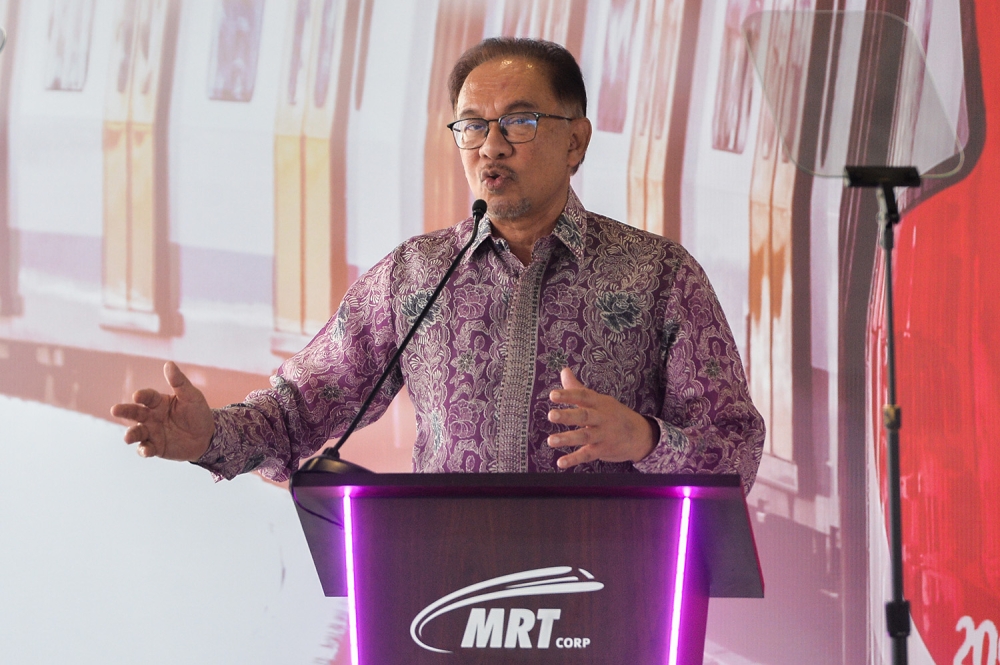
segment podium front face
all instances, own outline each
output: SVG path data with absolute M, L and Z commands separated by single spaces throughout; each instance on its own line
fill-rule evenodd
M 348 595 L 356 663 L 701 663 L 710 581 L 702 549 L 690 536 L 692 521 L 692 487 L 590 487 L 577 480 L 561 487 L 537 486 L 539 476 L 448 476 L 421 476 L 404 477 L 411 485 L 370 484 L 373 478 L 336 478 L 357 483 L 323 487 L 295 485 L 302 519 L 327 595 Z M 342 530 L 317 516 L 345 526 Z M 471 485 L 489 478 L 490 485 Z

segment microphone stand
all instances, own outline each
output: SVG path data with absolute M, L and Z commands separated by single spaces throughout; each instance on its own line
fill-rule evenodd
M 392 371 L 398 364 L 403 353 L 436 301 L 450 277 L 456 269 L 459 263 L 476 239 L 480 222 L 486 213 L 487 205 L 482 199 L 477 199 L 472 205 L 473 228 L 470 238 L 457 255 L 440 281 L 426 304 L 417 317 L 400 345 L 347 429 L 335 445 L 324 450 L 322 454 L 307 461 L 302 467 L 301 471 L 308 471 L 343 474 L 348 473 L 374 473 L 369 469 L 340 458 L 339 451 L 357 427 Z
M 896 386 L 892 265 L 892 255 L 894 244 L 894 226 L 901 220 L 893 187 L 914 187 L 920 185 L 921 179 L 917 169 L 912 167 L 868 167 L 846 166 L 845 170 L 849 187 L 875 187 L 880 206 L 879 218 L 881 238 L 880 242 L 885 260 L 885 296 L 887 391 L 886 402 L 883 406 L 883 424 L 887 437 L 888 500 L 890 512 L 890 534 L 892 589 L 892 599 L 885 604 L 887 631 L 893 643 L 893 665 L 908 665 L 907 640 L 910 633 L 910 604 L 904 597 L 903 584 L 902 527 L 900 491 L 899 432 L 901 425 L 901 410 L 896 401 Z

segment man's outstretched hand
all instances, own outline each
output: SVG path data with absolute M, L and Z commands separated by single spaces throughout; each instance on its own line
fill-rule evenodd
M 548 417 L 551 422 L 579 428 L 549 436 L 548 444 L 553 447 L 579 447 L 574 451 L 558 459 L 558 467 L 565 469 L 582 463 L 600 460 L 611 462 L 639 461 L 648 455 L 655 446 L 657 433 L 647 419 L 610 396 L 586 388 L 575 376 L 570 368 L 562 368 L 560 375 L 563 389 L 550 392 L 550 401 L 576 408 L 550 409 Z
M 164 366 L 164 375 L 173 392 L 169 394 L 160 393 L 152 389 L 140 389 L 132 395 L 133 403 L 117 404 L 111 408 L 111 415 L 136 422 L 125 433 L 124 440 L 127 444 L 138 443 L 137 452 L 144 457 L 161 457 L 167 459 L 183 461 L 194 461 L 200 458 L 207 450 L 215 430 L 212 410 L 202 392 L 196 388 L 173 362 L 167 362 Z

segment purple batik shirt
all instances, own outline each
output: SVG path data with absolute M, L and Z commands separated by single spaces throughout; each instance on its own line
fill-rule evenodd
M 492 235 L 488 215 L 475 240 L 361 424 L 375 422 L 405 383 L 415 409 L 417 429 L 412 468 L 417 472 L 560 472 L 555 461 L 566 452 L 547 446 L 547 436 L 568 428 L 549 422 L 550 391 L 561 387 L 559 371 L 567 365 L 588 388 L 611 396 L 659 424 L 658 441 L 650 455 L 636 463 L 591 462 L 568 470 L 582 472 L 738 473 L 748 492 L 760 463 L 765 424 L 751 402 L 736 345 L 714 291 L 698 263 L 677 243 L 586 211 L 572 191 L 552 233 L 535 243 L 530 264 L 523 266 L 504 240 Z M 301 352 L 284 362 L 271 382 L 273 388 L 251 393 L 244 402 L 215 411 L 216 432 L 200 464 L 224 479 L 252 469 L 273 480 L 286 480 L 302 461 L 345 430 L 451 262 L 473 232 L 471 219 L 456 226 L 406 240 L 353 284 L 335 315 Z

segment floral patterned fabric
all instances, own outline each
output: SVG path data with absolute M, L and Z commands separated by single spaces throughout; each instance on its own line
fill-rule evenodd
M 731 332 L 716 297 L 699 264 L 677 243 L 586 211 L 573 192 L 552 234 L 536 242 L 530 264 L 522 265 L 503 239 L 492 237 L 488 215 L 475 240 L 361 424 L 376 421 L 405 383 L 418 419 L 412 466 L 418 472 L 555 472 L 561 451 L 548 447 L 546 437 L 565 428 L 548 422 L 549 392 L 561 386 L 559 372 L 567 364 L 587 387 L 612 396 L 659 425 L 659 442 L 650 455 L 636 464 L 595 462 L 572 468 L 579 472 L 739 473 L 748 492 L 756 475 L 764 439 L 764 422 L 750 401 L 743 369 Z M 282 364 L 269 389 L 251 393 L 244 402 L 215 411 L 216 433 L 200 464 L 224 479 L 256 469 L 270 479 L 283 480 L 328 440 L 342 435 L 473 227 L 471 218 L 455 226 L 406 241 L 355 282 L 337 312 L 305 349 Z

